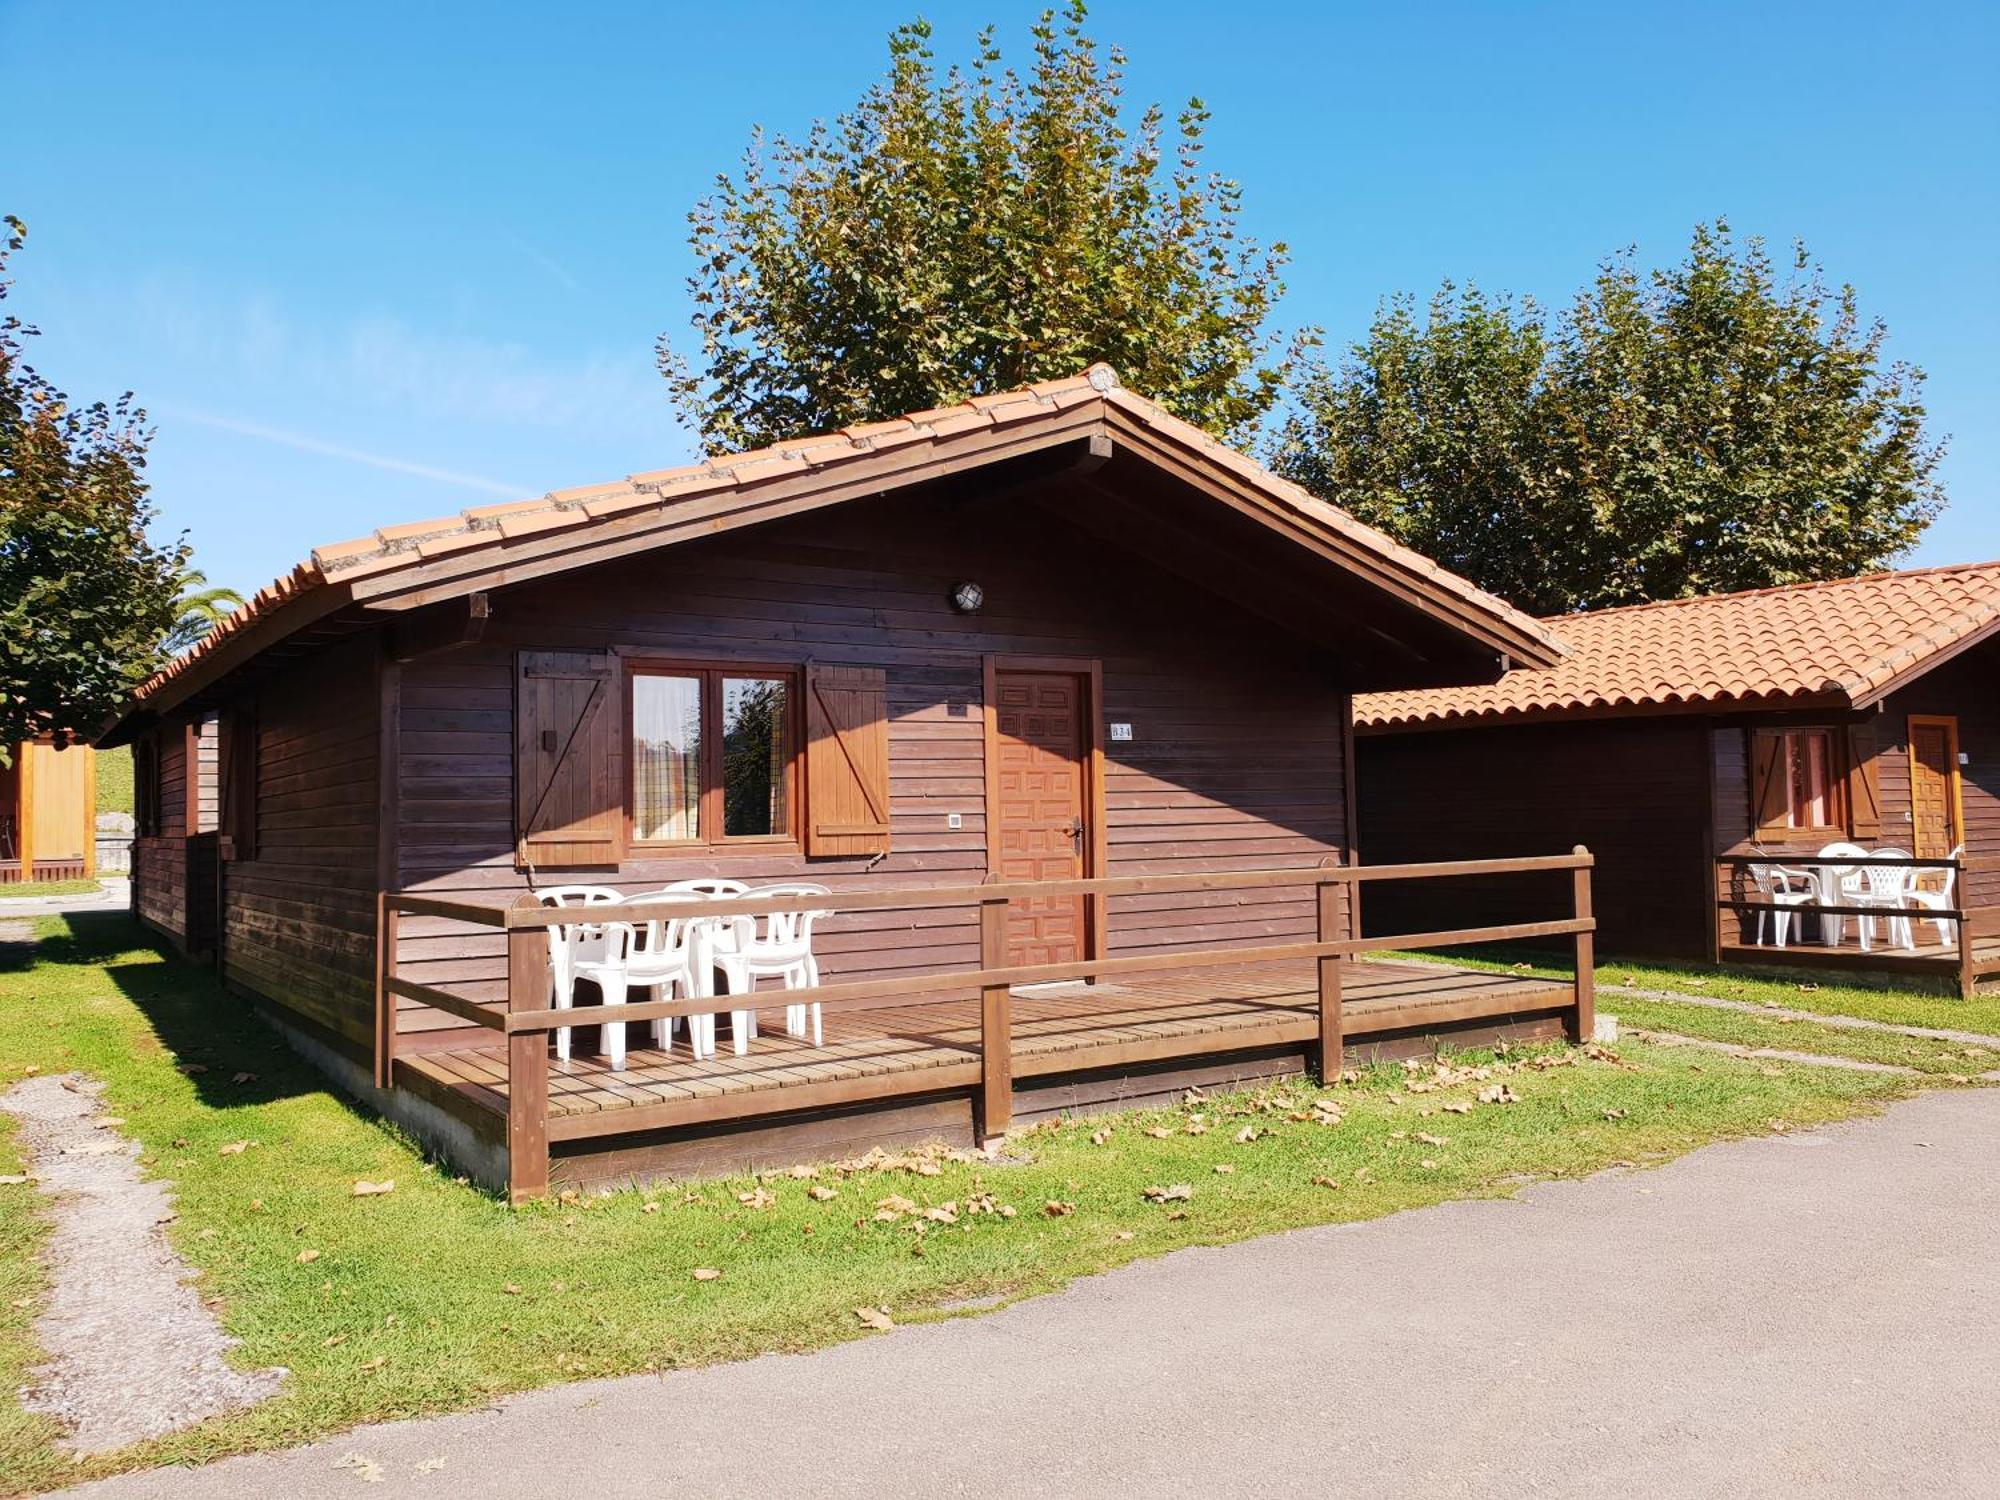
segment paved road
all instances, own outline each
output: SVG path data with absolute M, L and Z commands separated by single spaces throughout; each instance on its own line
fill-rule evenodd
M 542 1391 L 487 1413 L 368 1429 L 291 1453 L 100 1484 L 75 1492 L 96 1497 L 430 1497 L 876 1495 L 1220 1496 L 1992 1495 L 2000 1483 L 2000 1214 L 2000 1089 L 1928 1095 L 1872 1121 L 1707 1149 L 1660 1170 L 1533 1189 L 1518 1201 L 1450 1205 L 1363 1225 L 1307 1231 L 1140 1264 L 988 1317 L 906 1329 L 813 1355 Z M 379 1484 L 335 1464 L 354 1453 L 381 1467 Z

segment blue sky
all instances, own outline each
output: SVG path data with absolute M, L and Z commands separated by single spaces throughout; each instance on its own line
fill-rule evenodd
M 166 525 L 188 530 L 212 578 L 248 590 L 324 543 L 386 523 L 658 467 L 692 454 L 651 363 L 655 335 L 685 329 L 685 209 L 740 153 L 752 123 L 794 132 L 848 104 L 884 67 L 884 35 L 915 3 L 227 5 L 0 0 L 0 86 L 8 136 L 0 204 L 32 227 L 16 269 L 15 311 L 44 326 L 34 360 L 75 397 L 137 392 L 159 427 L 151 472 Z M 1987 4 L 1260 4 L 1102 0 L 1092 30 L 1127 49 L 1134 103 L 1202 96 L 1214 111 L 1210 161 L 1243 181 L 1251 229 L 1294 249 L 1282 319 L 1352 339 L 1383 295 L 1455 277 L 1550 300 L 1564 298 L 1608 251 L 1632 242 L 1653 262 L 1676 256 L 1695 220 L 1725 213 L 1740 232 L 1800 238 L 1891 327 L 1891 353 L 1925 367 L 1935 431 L 1953 436 L 1944 474 L 1954 503 L 1915 561 L 2000 557 L 2000 190 L 2000 8 Z M 1033 4 L 931 5 L 942 51 L 963 53 L 982 18 L 998 21 L 1010 54 L 1023 55 Z

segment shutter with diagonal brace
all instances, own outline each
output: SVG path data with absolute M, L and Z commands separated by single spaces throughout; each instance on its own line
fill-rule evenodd
M 524 867 L 551 869 L 616 865 L 621 855 L 623 814 L 613 660 L 609 655 L 572 651 L 523 651 L 516 655 L 516 859 Z
M 1786 755 L 1786 739 L 1782 731 L 1760 729 L 1751 732 L 1752 766 L 1753 824 L 1758 833 L 1783 832 L 1787 821 L 1790 767 Z
M 1873 840 L 1881 836 L 1880 799 L 1876 760 L 1876 736 L 1873 721 L 1849 724 L 1847 735 L 1849 831 L 1855 840 Z
M 881 854 L 890 850 L 889 767 L 885 672 L 879 668 L 814 664 L 806 671 L 807 779 L 805 853 L 810 856 Z

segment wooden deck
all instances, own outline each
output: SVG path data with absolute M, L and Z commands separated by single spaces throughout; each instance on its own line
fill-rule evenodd
M 740 1058 L 724 1035 L 716 1058 L 693 1061 L 683 1035 L 672 1050 L 632 1045 L 625 1070 L 613 1072 L 604 1056 L 582 1053 L 550 1064 L 548 1136 L 551 1142 L 747 1119 L 853 1101 L 972 1090 L 980 1083 L 980 1013 L 977 999 L 828 1012 L 821 1047 L 783 1033 L 782 991 L 768 991 L 773 1006 L 760 1013 L 760 1033 Z M 1157 972 L 1136 980 L 1020 986 L 1012 992 L 1013 1075 L 1020 1081 L 1134 1068 L 1182 1059 L 1308 1046 L 1318 1037 L 1317 982 L 1310 963 L 1289 962 Z M 1415 1030 L 1546 1016 L 1573 1004 L 1568 985 L 1403 960 L 1343 964 L 1346 1028 L 1354 1043 Z M 462 1049 L 406 1054 L 397 1058 L 398 1082 L 434 1096 L 445 1093 L 501 1123 L 508 1113 L 506 1045 L 496 1042 Z M 647 1041 L 648 1025 L 636 1023 L 628 1040 Z M 578 1020 L 601 1016 L 599 1009 L 579 1008 Z
M 1877 940 L 1864 953 L 1852 931 L 1852 924 L 1841 942 L 1795 941 L 1780 949 L 1773 944 L 1724 939 L 1717 950 L 1721 962 L 1733 964 L 1770 964 L 1793 968 L 1890 973 L 1930 977 L 1956 982 L 1961 968 L 1957 943 L 1938 943 L 1928 923 L 1918 923 L 1917 946 L 1908 949 Z M 1976 937 L 1973 954 L 1974 975 L 1979 981 L 2000 974 L 2000 935 Z

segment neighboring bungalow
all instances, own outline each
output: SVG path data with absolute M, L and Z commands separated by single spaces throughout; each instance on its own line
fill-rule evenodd
M 1966 991 L 2000 964 L 2000 762 L 2000 562 L 1918 570 L 1592 612 L 1544 621 L 1574 649 L 1554 668 L 1517 670 L 1488 685 L 1365 694 L 1356 698 L 1360 845 L 1370 863 L 1566 849 L 1585 842 L 1597 857 L 1595 900 L 1602 948 L 1633 955 L 1903 969 L 1952 977 Z M 1968 922 L 1913 920 L 1906 948 L 1878 909 L 1869 923 L 1812 914 L 1867 894 L 1866 871 L 1808 858 L 1839 842 L 1930 863 L 1916 878 L 1930 909 L 1970 912 Z M 1502 919 L 1534 891 L 1410 886 L 1370 894 L 1370 928 Z M 1781 931 L 1770 906 L 1808 899 Z
M 58 748 L 52 739 L 44 738 L 13 745 L 10 765 L 0 765 L 0 885 L 30 882 L 86 879 L 95 875 L 95 773 L 93 749 L 84 743 Z
M 1101 366 L 1083 376 L 763 450 L 382 531 L 317 553 L 151 683 L 103 743 L 136 742 L 152 789 L 135 871 L 136 911 L 170 939 L 209 933 L 221 973 L 344 1083 L 512 1192 L 835 1153 L 880 1140 L 992 1138 L 1012 1119 L 1175 1095 L 1186 1087 L 1338 1067 L 1343 1041 L 1408 1052 L 1443 1030 L 1471 1040 L 1588 1030 L 1588 976 L 1576 987 L 1411 964 L 1341 963 L 1363 947 L 1349 925 L 1353 803 L 1348 706 L 1353 691 L 1488 680 L 1509 661 L 1547 667 L 1562 651 L 1541 626 L 1134 395 Z M 788 902 L 836 913 L 816 930 L 824 1041 L 766 1024 L 699 1060 L 655 1022 L 728 1008 L 685 998 L 551 1011 L 549 888 L 582 883 L 633 896 L 689 877 L 824 882 L 833 893 Z M 1540 926 L 1588 948 L 1587 858 L 1526 862 L 1567 873 Z M 575 1023 L 573 1051 L 550 1056 L 556 1015 Z

